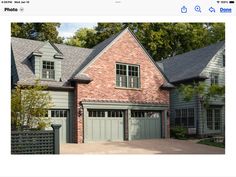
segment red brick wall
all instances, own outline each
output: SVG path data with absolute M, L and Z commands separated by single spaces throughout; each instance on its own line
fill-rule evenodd
M 88 84 L 81 84 L 77 85 L 77 103 L 80 103 L 83 99 L 100 100 L 110 100 L 127 101 L 154 102 L 158 102 L 168 104 L 169 102 L 169 95 L 168 91 L 161 90 L 160 87 L 165 80 L 160 71 L 156 68 L 152 62 L 145 53 L 131 34 L 127 31 L 104 53 L 89 66 L 84 72 L 86 74 L 94 80 Z M 132 89 L 124 89 L 116 88 L 116 72 L 115 70 L 116 62 L 131 64 L 136 64 L 140 66 L 140 70 L 141 88 L 136 90 Z M 78 142 L 82 142 L 83 132 L 83 126 L 82 117 L 81 115 L 77 117 L 78 125 Z

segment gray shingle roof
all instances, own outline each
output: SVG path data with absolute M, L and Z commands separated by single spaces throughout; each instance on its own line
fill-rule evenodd
M 215 44 L 210 45 L 206 47 L 198 49 L 182 54 L 169 58 L 157 63 L 158 64 L 160 68 L 164 69 L 164 73 L 165 73 L 171 83 L 189 79 L 194 78 L 200 77 L 200 74 L 209 62 L 220 49 L 224 46 L 225 43 L 226 42 L 222 41 Z
M 36 78 L 33 71 L 32 66 L 29 59 L 26 57 L 28 57 L 41 46 L 45 43 L 41 41 L 30 40 L 28 39 L 16 38 L 12 37 L 11 44 L 17 70 L 19 79 L 18 83 L 21 84 L 33 84 Z M 62 64 L 61 66 L 62 72 L 61 82 L 51 81 L 41 81 L 41 83 L 49 86 L 56 87 L 60 87 L 67 86 L 67 82 L 71 77 L 74 73 L 74 72 L 86 59 L 93 51 L 95 49 L 89 49 L 76 47 L 60 44 L 54 44 L 63 55 L 65 57 L 61 60 Z
M 80 66 L 75 72 L 74 78 L 78 78 L 80 73 L 79 72 L 89 63 L 104 49 L 118 36 L 124 31 L 122 29 L 122 31 L 118 33 L 113 35 L 107 39 L 102 42 L 98 44 L 94 47 L 93 48 L 93 53 L 92 51 L 86 60 L 84 60 L 84 61 Z
M 69 87 L 69 81 L 74 79 L 79 80 L 85 82 L 93 80 L 86 75 L 85 75 L 80 71 L 84 68 L 110 44 L 123 32 L 130 29 L 127 28 L 122 31 L 112 36 L 104 41 L 95 46 L 94 48 L 90 49 L 76 47 L 60 44 L 50 44 L 57 50 L 59 57 L 64 59 L 61 60 L 61 70 L 62 72 L 61 81 L 41 81 L 41 84 L 47 85 L 50 87 Z M 31 62 L 30 63 L 29 57 L 33 52 L 39 53 L 39 49 L 43 46 L 45 42 L 26 39 L 12 37 L 12 50 L 15 61 L 16 67 L 18 74 L 19 79 L 18 84 L 27 85 L 33 85 L 35 81 L 36 77 L 35 77 Z M 143 47 L 143 49 L 154 63 L 154 61 L 146 51 Z M 163 72 L 163 76 L 167 79 Z
M 61 82 L 51 81 L 41 81 L 41 83 L 52 87 L 67 87 L 68 85 L 67 81 L 73 78 L 75 79 L 90 80 L 87 76 L 81 75 L 80 71 L 90 62 L 106 47 L 120 34 L 124 31 L 122 31 L 99 43 L 95 47 L 91 49 L 75 47 L 61 44 L 51 44 L 55 47 L 59 54 L 63 55 L 62 66 L 61 64 L 62 69 L 62 73 Z M 34 84 L 36 78 L 34 74 L 32 66 L 28 58 L 33 52 L 37 52 L 43 46 L 45 42 L 19 38 L 12 37 L 11 44 L 12 42 L 12 49 L 15 61 L 19 79 L 18 84 L 23 84 L 30 85 Z

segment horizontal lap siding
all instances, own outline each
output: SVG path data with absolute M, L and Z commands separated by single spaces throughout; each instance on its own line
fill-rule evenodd
M 219 85 L 225 85 L 225 67 L 223 67 L 223 59 L 224 47 L 217 52 L 217 53 L 208 64 L 201 74 L 202 75 L 206 76 L 210 79 L 208 79 L 204 82 L 208 85 L 212 84 L 211 83 L 210 76 L 211 78 L 211 73 L 215 73 L 218 74 L 219 78 Z M 225 116 L 225 110 L 224 105 L 225 105 L 224 101 L 224 97 L 220 97 L 220 96 L 217 98 L 213 98 L 210 100 L 210 104 L 213 105 L 223 105 L 221 110 L 222 122 L 222 132 L 224 132 Z M 206 134 L 208 133 L 206 127 L 206 111 L 203 107 L 204 111 L 198 113 L 202 116 L 200 116 L 200 122 L 199 120 L 200 125 L 199 128 L 200 126 L 199 132 L 200 130 L 201 134 Z
M 55 59 L 54 56 L 57 52 L 51 45 L 50 43 L 46 43 L 39 51 L 43 53 L 43 55 L 41 57 L 37 56 L 35 56 L 33 64 L 35 69 L 35 73 L 36 77 L 41 78 L 42 76 L 42 62 L 45 61 L 52 61 L 54 62 L 55 70 L 55 80 L 58 81 L 60 80 L 61 76 L 61 59 Z
M 49 91 L 49 93 L 52 99 L 53 104 L 54 104 L 53 108 L 56 108 L 67 109 L 74 106 L 74 94 L 73 92 L 61 91 Z
M 50 97 L 51 95 L 53 105 L 52 109 L 69 109 L 69 112 L 70 116 L 68 120 L 67 121 L 67 131 L 69 131 L 69 141 L 72 142 L 72 135 L 74 134 L 74 130 L 72 129 L 73 125 L 72 127 L 74 116 L 74 94 L 73 92 L 63 91 L 49 91 Z

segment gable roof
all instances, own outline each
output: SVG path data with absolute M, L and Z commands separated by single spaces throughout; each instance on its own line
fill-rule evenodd
M 98 55 L 110 44 L 118 37 L 116 36 L 118 36 L 124 31 L 122 31 L 118 33 L 113 35 L 107 39 L 98 44 L 92 48 L 93 50 L 87 58 L 79 67 L 75 72 L 73 78 L 75 78 L 75 79 L 80 77 L 80 73 L 94 58 Z
M 19 79 L 18 84 L 26 85 L 30 84 L 28 85 L 34 84 L 35 79 L 37 79 L 34 74 L 30 60 L 28 58 L 32 53 L 42 46 L 45 42 L 19 38 L 12 37 L 11 42 L 12 50 L 13 56 L 14 54 L 15 63 Z M 52 87 L 66 87 L 68 86 L 67 81 L 70 79 L 74 72 L 88 56 L 92 53 L 93 49 L 89 49 L 76 47 L 60 44 L 54 44 L 58 49 L 62 54 L 63 52 L 64 59 L 61 60 L 62 74 L 61 78 L 61 82 L 51 81 L 41 81 L 41 83 Z
M 89 63 L 96 59 L 96 57 L 103 53 L 105 50 L 111 46 L 113 42 L 117 40 L 123 33 L 128 31 L 134 38 L 138 43 L 139 45 L 147 56 L 151 61 L 154 65 L 160 72 L 164 78 L 165 80 L 165 84 L 169 86 L 169 88 L 175 87 L 171 84 L 170 84 L 168 79 L 165 75 L 165 74 L 162 69 L 158 66 L 150 55 L 140 42 L 132 31 L 127 27 L 128 28 L 126 28 L 120 32 L 116 34 L 111 36 L 111 37 L 100 43 L 93 48 L 94 50 L 88 58 L 89 59 L 86 59 L 77 72 L 78 72 L 75 76 L 74 78 L 76 79 L 76 78 L 80 77 L 80 75 L 83 69 L 85 69 L 86 66 L 90 64 Z M 168 87 L 163 86 L 166 88 Z
M 157 62 L 158 66 L 163 69 L 164 72 L 168 78 L 171 83 L 173 83 L 181 81 L 190 79 L 197 78 L 201 79 L 202 76 L 200 76 L 201 73 L 210 61 L 220 49 L 224 46 L 225 42 L 221 40 L 221 42 L 216 43 L 203 48 L 198 49 L 182 54 Z
M 63 44 L 51 44 L 58 52 L 58 54 L 63 55 L 63 59 L 61 60 L 62 74 L 60 82 L 54 81 L 41 81 L 41 83 L 49 86 L 50 87 L 69 87 L 68 83 L 71 80 L 76 80 L 91 81 L 91 79 L 82 72 L 88 65 L 100 55 L 114 42 L 120 37 L 124 31 L 129 31 L 139 44 L 147 55 L 149 59 L 153 62 L 154 66 L 158 69 L 166 80 L 166 84 L 168 83 L 168 79 L 160 68 L 155 63 L 151 56 L 148 53 L 129 28 L 127 28 L 122 31 L 112 36 L 100 43 L 95 46 L 94 48 L 90 49 L 83 48 L 65 45 Z M 34 52 L 39 50 L 45 43 L 45 42 L 26 39 L 12 37 L 11 44 L 12 42 L 12 52 L 14 56 L 17 71 L 19 80 L 17 83 L 24 85 L 33 85 L 36 78 L 33 71 L 31 63 L 28 57 Z

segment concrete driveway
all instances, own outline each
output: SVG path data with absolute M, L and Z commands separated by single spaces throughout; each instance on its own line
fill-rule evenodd
M 78 144 L 61 144 L 61 154 L 224 154 L 226 149 L 206 145 L 198 144 L 196 140 L 187 140 L 165 139 L 153 139 L 151 140 L 136 140 L 132 141 L 114 142 L 100 142 L 96 143 Z

